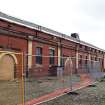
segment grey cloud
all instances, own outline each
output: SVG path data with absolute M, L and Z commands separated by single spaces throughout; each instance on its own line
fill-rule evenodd
M 80 6 L 79 4 L 81 11 L 83 11 L 85 14 L 90 15 L 98 19 L 103 19 L 104 21 L 105 17 L 105 0 L 80 0 Z
M 77 31 L 84 32 L 82 31 L 86 32 L 91 31 L 89 32 L 98 31 L 96 32 L 101 31 L 103 31 L 105 27 L 105 0 L 79 0 L 80 2 L 78 3 L 77 10 L 78 15 L 77 16 L 78 18 L 74 20 L 75 27 L 79 30 Z

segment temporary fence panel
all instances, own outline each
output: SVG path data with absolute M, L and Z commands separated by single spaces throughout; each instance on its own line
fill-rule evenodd
M 23 54 L 21 53 L 12 52 L 8 51 L 0 51 L 0 105 L 20 105 L 18 104 L 24 105 L 24 84 L 22 76 L 23 72 Z
M 75 81 L 74 77 L 79 79 L 77 79 L 77 82 L 72 82 L 72 91 L 76 90 L 76 89 L 80 88 L 85 87 L 89 84 L 95 83 L 96 81 L 102 77 L 103 77 L 103 74 L 101 70 L 101 65 L 99 61 L 91 60 L 87 59 L 83 59 L 79 58 L 78 61 L 78 67 L 75 74 L 74 72 L 72 75 L 72 81 Z M 71 58 L 72 62 L 76 59 L 75 58 Z M 73 63 L 73 69 L 75 69 L 75 65 Z M 79 87 L 78 86 L 79 83 Z
M 46 56 L 32 55 L 25 55 L 24 57 L 25 61 L 24 68 L 25 68 L 24 72 L 26 73 L 24 80 L 25 94 L 24 96 L 25 102 L 29 101 L 35 98 L 41 97 L 50 93 L 59 91 L 59 90 L 63 91 L 64 89 L 68 89 L 71 91 L 73 91 L 79 88 L 84 87 L 90 82 L 95 82 L 97 79 L 98 78 L 102 77 L 102 75 L 100 63 L 99 61 L 94 61 L 86 59 L 78 59 L 78 63 L 75 62 L 77 62 L 76 57 L 64 57 L 50 56 Z M 27 65 L 27 58 L 30 56 L 32 57 L 32 64 L 30 68 Z M 76 65 L 77 63 L 78 65 L 78 66 Z M 58 62 L 59 61 L 61 62 Z
M 91 77 L 95 80 L 97 80 L 104 76 L 104 74 L 101 69 L 101 65 L 99 61 L 93 61 L 89 62 L 89 71 L 91 75 Z
M 32 55 L 33 62 L 36 62 L 34 63 L 33 63 L 31 68 L 25 67 L 27 70 L 27 77 L 25 79 L 25 101 L 28 101 L 38 97 L 40 97 L 47 94 L 55 91 L 56 90 L 62 89 L 64 86 L 64 67 L 62 66 L 58 66 L 58 62 L 57 61 L 58 57 L 51 57 L 47 56 L 37 57 L 36 55 Z M 65 61 L 67 60 L 64 60 L 68 58 L 66 58 L 62 59 Z

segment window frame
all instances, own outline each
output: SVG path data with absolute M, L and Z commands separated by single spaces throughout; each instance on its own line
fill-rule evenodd
M 36 63 L 37 64 L 42 64 L 42 53 L 43 53 L 42 49 L 43 51 L 42 47 L 36 47 L 35 54 L 36 52 L 36 61 L 35 59 Z
M 55 54 L 55 48 L 49 48 L 49 57 L 50 55 L 49 59 L 49 63 L 50 65 L 54 65 L 55 63 L 55 56 L 54 58 Z M 52 51 L 54 52 L 51 52 Z

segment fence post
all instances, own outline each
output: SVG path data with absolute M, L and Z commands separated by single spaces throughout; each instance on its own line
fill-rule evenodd
M 73 89 L 72 88 L 72 60 L 69 56 L 69 62 L 70 74 L 70 85 L 71 93 Z
M 20 59 L 21 64 L 19 65 L 18 63 L 19 68 L 20 68 L 22 69 L 18 70 L 18 74 L 19 84 L 19 103 L 17 104 L 22 105 L 24 105 L 24 80 L 23 76 L 24 68 L 24 55 L 22 51 L 19 55 L 21 56 L 21 61 Z M 20 72 L 19 73 L 19 71 L 20 71 Z

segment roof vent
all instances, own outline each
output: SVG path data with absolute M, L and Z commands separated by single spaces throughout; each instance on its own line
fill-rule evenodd
M 80 39 L 78 33 L 71 33 L 71 37 L 72 37 L 79 40 Z

